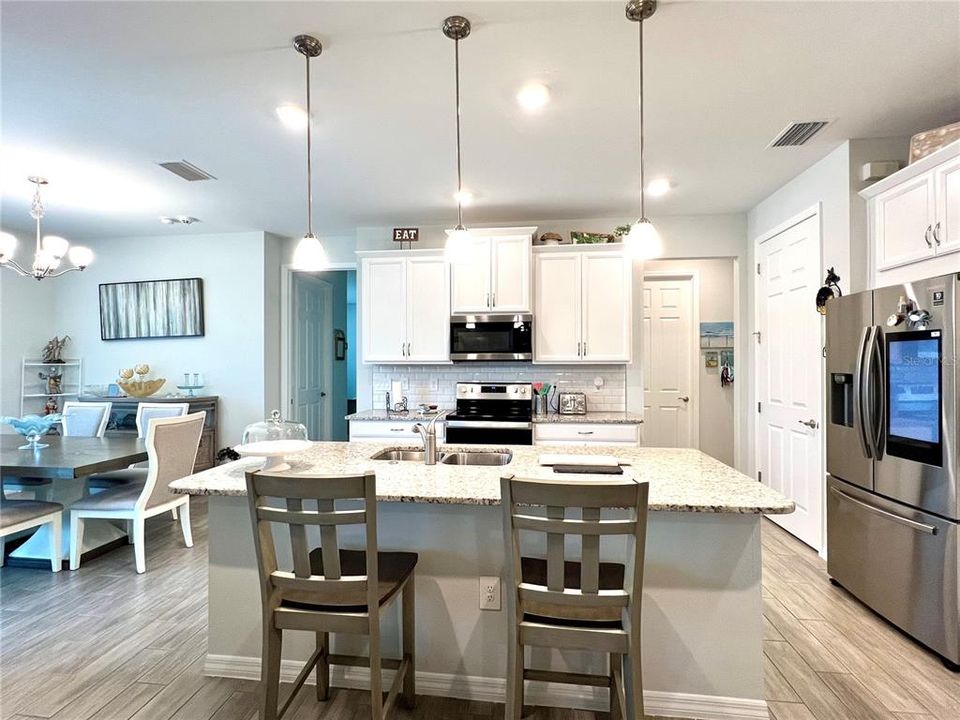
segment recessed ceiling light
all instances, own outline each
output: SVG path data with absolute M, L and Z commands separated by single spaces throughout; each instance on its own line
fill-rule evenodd
M 658 178 L 649 182 L 646 189 L 647 194 L 654 197 L 662 196 L 671 190 L 671 181 L 666 178 Z
M 550 96 L 549 89 L 544 85 L 539 83 L 530 83 L 521 88 L 516 97 L 518 102 L 523 108 L 529 112 L 535 112 L 541 109 L 549 102 Z
M 290 129 L 295 130 L 302 130 L 306 129 L 308 117 L 306 111 L 298 105 L 289 103 L 277 107 L 276 112 L 279 118 L 284 125 Z
M 463 189 L 454 193 L 453 196 L 454 200 L 465 206 L 471 205 L 474 199 L 474 195 L 470 190 Z
M 161 223 L 170 225 L 173 224 L 180 224 L 189 225 L 200 221 L 199 219 L 191 216 L 179 215 L 181 216 L 163 216 L 159 218 Z

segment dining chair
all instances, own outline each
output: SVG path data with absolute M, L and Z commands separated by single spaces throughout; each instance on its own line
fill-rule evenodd
M 62 428 L 64 437 L 93 437 L 100 438 L 104 437 L 112 408 L 112 402 L 65 401 L 62 411 Z
M 415 704 L 415 601 L 414 580 L 418 554 L 407 552 L 382 552 L 378 550 L 376 480 L 373 472 L 362 475 L 274 475 L 258 471 L 245 474 L 261 584 L 263 641 L 261 677 L 264 720 L 280 720 L 312 670 L 316 668 L 318 700 L 327 700 L 330 686 L 330 665 L 370 667 L 370 717 L 374 720 L 388 718 L 400 696 L 409 708 Z M 316 632 L 316 648 L 296 679 L 282 707 L 278 708 L 283 630 Z M 380 616 L 402 595 L 402 641 L 401 660 L 382 658 L 380 646 Z M 348 633 L 369 636 L 369 658 L 330 653 L 330 633 Z M 338 530 L 343 526 L 365 526 L 365 550 L 344 549 L 339 545 Z M 293 569 L 280 569 L 273 528 L 288 529 Z M 385 666 L 397 671 L 385 700 L 382 694 L 382 670 Z M 319 527 L 320 546 L 308 550 L 308 528 Z
M 134 547 L 137 573 L 145 572 L 144 526 L 147 518 L 179 508 L 181 525 L 185 546 L 193 546 L 189 509 L 189 495 L 174 494 L 169 489 L 169 483 L 192 473 L 206 413 L 200 412 L 185 416 L 152 419 L 147 429 L 146 442 L 149 464 L 144 485 L 119 486 L 94 495 L 88 495 L 70 506 L 70 570 L 79 568 L 85 520 L 92 519 L 127 520 L 129 537 Z
M 518 720 L 522 716 L 525 679 L 610 688 L 610 720 L 642 720 L 644 716 L 641 659 L 641 607 L 649 484 L 630 481 L 580 482 L 524 479 L 505 474 L 501 479 L 507 596 L 508 656 L 505 720 Z M 609 675 L 578 674 L 525 668 L 524 647 L 529 646 L 604 653 L 609 657 Z M 601 539 L 626 538 L 625 563 L 600 562 Z M 522 532 L 535 533 L 542 545 L 545 535 L 546 558 L 523 554 Z M 567 536 L 579 538 L 580 560 L 566 560 Z M 626 509 L 628 518 L 602 519 L 602 510 L 612 508 Z
M 52 572 L 59 572 L 62 566 L 61 549 L 62 516 L 64 508 L 60 503 L 29 500 L 4 499 L 0 492 L 0 567 L 4 565 L 5 545 L 5 538 L 12 534 L 47 524 L 51 524 L 50 543 L 50 559 Z

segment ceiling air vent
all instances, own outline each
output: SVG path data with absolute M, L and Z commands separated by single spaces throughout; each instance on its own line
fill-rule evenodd
M 166 162 L 158 163 L 160 166 L 174 174 L 190 182 L 217 179 L 205 171 L 184 160 L 185 161 Z
M 792 147 L 804 145 L 815 135 L 827 125 L 831 121 L 828 120 L 824 121 L 817 121 L 795 122 L 790 124 L 780 132 L 767 147 Z

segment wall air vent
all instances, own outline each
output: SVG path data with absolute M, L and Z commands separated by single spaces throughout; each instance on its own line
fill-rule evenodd
M 184 161 L 163 162 L 158 165 L 189 182 L 217 179 L 205 171 L 184 160 Z
M 779 133 L 767 147 L 792 147 L 804 145 L 830 122 L 828 119 L 824 121 L 815 121 L 795 122 L 790 124 Z

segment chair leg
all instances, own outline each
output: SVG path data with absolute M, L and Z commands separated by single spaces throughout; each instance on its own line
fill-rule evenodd
M 269 612 L 264 620 L 261 680 L 263 688 L 263 720 L 277 720 L 280 685 L 280 674 L 282 647 L 282 630 L 275 628 L 273 622 L 272 612 Z
M 642 665 L 639 647 L 631 648 L 631 652 L 626 658 L 629 669 L 629 675 L 626 681 L 629 688 L 628 699 L 627 703 L 630 720 L 641 720 L 645 719 L 642 676 Z
M 407 671 L 403 682 L 402 697 L 407 708 L 414 709 L 416 702 L 416 683 L 415 679 L 416 669 L 415 592 L 415 575 L 411 575 L 403 589 L 401 601 L 402 608 L 402 657 L 408 661 Z
M 505 720 L 520 720 L 523 712 L 524 694 L 524 682 L 523 678 L 524 662 L 524 650 L 518 639 L 518 630 L 514 618 L 508 618 L 508 639 L 507 686 L 504 716 Z
M 622 700 L 624 696 L 623 679 L 623 655 L 616 653 L 609 653 L 610 671 L 610 720 L 624 720 Z
M 0 538 L 0 567 L 4 567 L 5 555 L 5 540 L 2 538 Z
M 187 502 L 180 506 L 179 516 L 185 545 L 189 548 L 193 546 L 192 532 L 190 522 L 189 496 L 188 495 Z M 175 513 L 178 508 L 174 508 Z
M 374 608 L 371 612 L 371 630 L 369 638 L 370 647 L 369 652 L 370 676 L 371 720 L 383 720 L 382 670 L 379 625 L 379 612 Z
M 171 509 L 171 514 L 172 520 L 176 521 L 178 518 L 178 511 L 177 507 L 175 507 Z
M 69 566 L 70 570 L 77 570 L 80 565 L 80 559 L 82 547 L 83 531 L 84 520 L 75 512 L 71 513 L 70 546 L 70 559 Z
M 133 519 L 134 535 L 134 547 L 136 570 L 139 575 L 145 572 L 145 546 L 144 535 L 145 517 L 138 516 Z
M 330 652 L 330 646 L 329 633 L 323 632 L 316 632 L 316 648 L 324 650 L 324 656 L 319 659 L 316 665 L 316 692 L 318 701 L 326 701 L 329 699 L 330 677 L 330 669 L 328 657 Z
M 125 520 L 126 531 L 129 545 L 132 545 L 134 541 L 134 534 L 133 519 Z
M 52 572 L 59 572 L 62 567 L 62 560 L 61 556 L 62 548 L 62 517 L 58 514 L 53 519 L 50 524 L 51 525 L 50 542 L 50 554 L 51 568 Z

